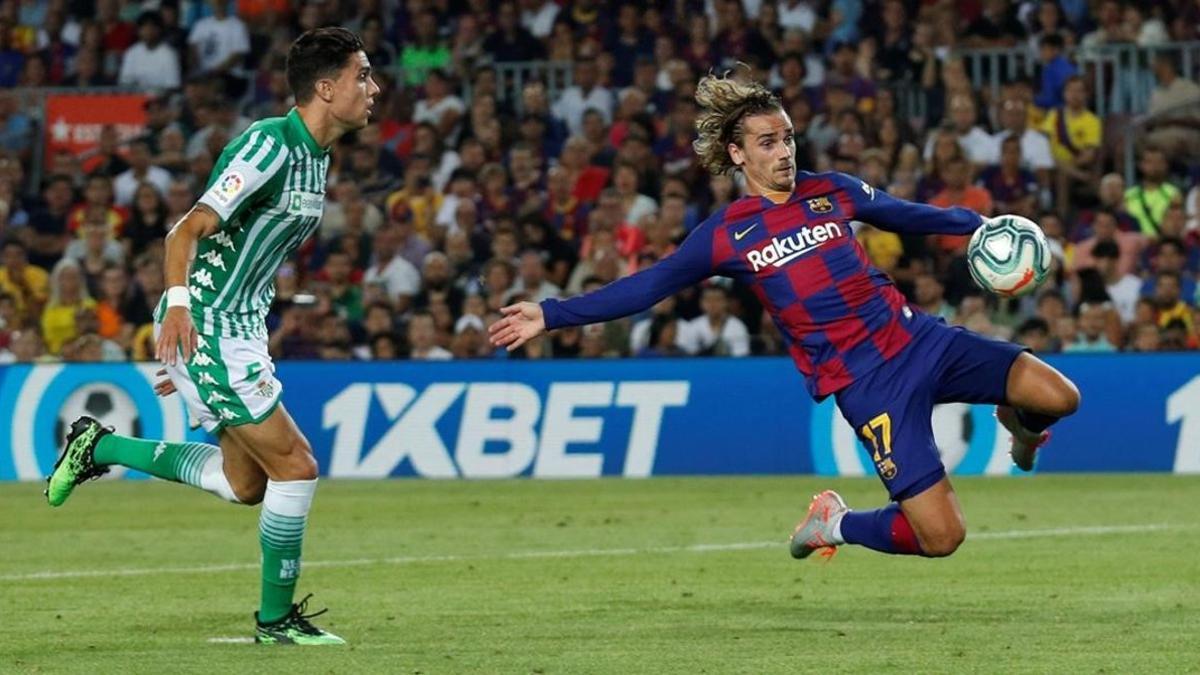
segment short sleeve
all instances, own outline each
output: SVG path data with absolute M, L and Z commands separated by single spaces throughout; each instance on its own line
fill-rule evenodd
M 229 158 L 198 201 L 215 211 L 220 218 L 222 229 L 227 229 L 250 206 L 261 201 L 270 191 L 268 185 L 284 168 L 288 155 L 285 144 L 279 139 L 262 131 L 251 131 L 237 139 L 224 150 L 222 159 Z

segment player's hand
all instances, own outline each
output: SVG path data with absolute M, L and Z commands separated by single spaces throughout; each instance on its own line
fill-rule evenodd
M 160 363 L 175 366 L 181 349 L 185 363 L 191 360 L 193 350 L 197 342 L 198 334 L 193 324 L 188 308 L 177 306 L 168 308 L 162 326 L 156 348 L 156 354 Z
M 154 390 L 157 395 L 161 397 L 169 396 L 176 392 L 176 388 L 167 375 L 166 368 L 157 371 L 157 376 L 163 378 L 154 385 Z
M 532 302 L 522 302 L 503 307 L 500 311 L 504 316 L 489 327 L 489 339 L 494 346 L 505 346 L 510 352 L 518 348 L 530 340 L 544 333 L 545 329 L 544 315 L 540 305 Z

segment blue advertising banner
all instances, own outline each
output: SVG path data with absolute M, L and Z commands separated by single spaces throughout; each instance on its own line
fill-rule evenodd
M 830 399 L 816 405 L 807 395 L 791 362 L 783 359 L 711 359 L 345 363 L 281 363 L 277 375 L 284 384 L 284 403 L 314 447 L 323 475 L 338 477 L 417 476 L 431 478 L 574 477 L 721 474 L 770 474 L 873 475 L 872 463 Z M 1039 459 L 1039 472 L 1123 471 L 1200 472 L 1200 355 L 1071 355 L 1049 359 L 1078 384 L 1084 399 L 1079 413 L 1055 426 L 1053 441 Z M 155 397 L 156 364 L 12 366 L 0 369 L 0 415 L 10 423 L 0 434 L 0 480 L 39 480 L 51 469 L 67 425 L 80 414 L 90 414 L 124 434 L 171 440 L 206 438 L 204 432 L 192 430 L 180 397 Z M 1008 456 L 1009 435 L 996 424 L 991 407 L 950 404 L 934 409 L 934 429 L 947 469 L 958 475 L 1015 474 Z

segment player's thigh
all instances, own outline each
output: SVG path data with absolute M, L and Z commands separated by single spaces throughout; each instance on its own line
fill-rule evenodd
M 1080 395 L 1076 386 L 1058 370 L 1029 353 L 1022 353 L 1014 362 L 1008 373 L 1006 387 L 1006 396 L 1008 404 L 1020 409 L 1056 417 L 1063 417 L 1074 413 L 1080 402 Z
M 1004 404 L 1008 403 L 1008 383 L 1012 367 L 1020 358 L 1024 350 L 1022 346 L 976 333 L 962 328 L 953 328 L 955 334 L 939 360 L 934 397 L 937 403 L 954 402 Z
M 924 553 L 931 556 L 942 556 L 952 554 L 966 537 L 965 521 L 960 504 L 948 478 L 944 476 L 940 480 L 919 493 L 901 500 L 899 504 L 910 524 Z
M 234 439 L 257 463 L 270 479 L 277 480 L 309 480 L 317 477 L 317 466 L 309 444 L 283 405 L 278 405 L 266 418 L 259 422 L 226 427 L 224 432 Z
M 838 406 L 864 446 L 877 474 L 893 500 L 899 501 L 922 492 L 946 476 L 944 467 L 934 441 L 931 421 L 932 405 L 927 386 L 914 377 L 904 377 L 899 374 L 886 374 L 857 383 L 837 395 Z
M 268 476 L 252 453 L 233 435 L 222 430 L 219 441 L 222 453 L 224 474 L 235 494 L 242 503 L 251 505 L 260 503 L 264 495 Z

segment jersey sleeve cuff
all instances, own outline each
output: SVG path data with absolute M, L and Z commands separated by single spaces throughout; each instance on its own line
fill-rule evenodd
M 543 312 L 543 320 L 547 331 L 555 330 L 564 326 L 558 300 L 553 298 L 544 299 L 540 304 Z
M 228 222 L 231 215 L 227 208 L 220 205 L 206 192 L 198 198 L 196 203 L 205 205 L 215 213 L 219 219 L 219 224 L 223 226 Z

